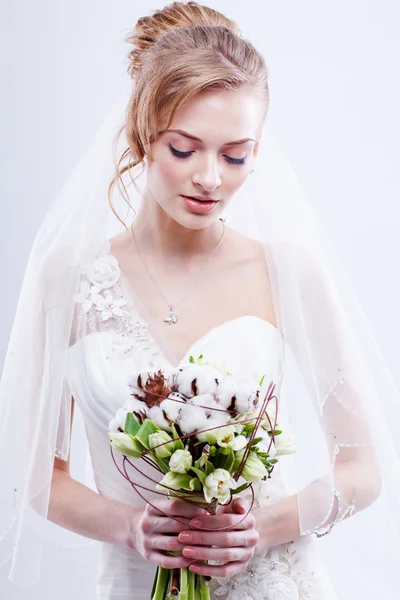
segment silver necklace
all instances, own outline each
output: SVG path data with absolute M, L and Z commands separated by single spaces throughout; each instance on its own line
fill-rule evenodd
M 176 308 L 186 299 L 194 288 L 209 261 L 210 261 L 220 246 L 222 242 L 225 232 L 225 220 L 221 218 L 220 219 L 223 225 L 223 231 L 220 240 L 212 253 L 206 261 L 193 280 L 191 285 L 188 291 L 182 299 L 176 304 L 170 304 L 165 297 L 154 278 L 151 274 L 149 269 L 139 250 L 132 228 L 133 222 L 130 228 L 133 240 L 137 250 L 138 255 L 146 270 L 150 278 L 153 282 L 156 288 L 169 308 L 169 315 L 163 321 L 169 325 L 176 324 L 178 320 L 178 316 L 174 310 Z

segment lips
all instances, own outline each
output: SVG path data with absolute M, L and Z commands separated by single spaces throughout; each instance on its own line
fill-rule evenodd
M 184 196 L 187 198 L 198 201 L 203 202 L 216 202 L 218 201 L 211 198 L 199 197 Z
M 182 198 L 186 207 L 190 212 L 198 214 L 203 214 L 212 211 L 218 203 L 218 201 L 207 199 L 208 200 L 197 199 L 192 197 L 181 195 Z

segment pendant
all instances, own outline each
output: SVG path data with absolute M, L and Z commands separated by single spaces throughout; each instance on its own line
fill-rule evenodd
M 170 311 L 169 316 L 164 319 L 164 322 L 170 325 L 172 324 L 176 324 L 178 320 L 178 318 L 176 314 L 174 312 L 172 308 L 170 308 Z

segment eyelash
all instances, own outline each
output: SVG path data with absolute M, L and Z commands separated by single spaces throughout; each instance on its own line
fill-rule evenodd
M 173 147 L 169 142 L 169 146 L 172 154 L 178 158 L 183 159 L 189 158 L 192 154 L 193 153 L 192 151 L 186 152 L 182 152 Z M 237 159 L 225 155 L 225 157 L 230 164 L 237 165 L 244 165 L 245 163 L 245 159 Z

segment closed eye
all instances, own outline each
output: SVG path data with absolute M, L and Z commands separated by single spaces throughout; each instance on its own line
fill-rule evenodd
M 169 147 L 172 154 L 178 158 L 183 159 L 189 158 L 193 153 L 195 151 L 190 151 L 184 152 L 180 151 L 175 148 L 169 143 Z M 238 158 L 230 157 L 226 155 L 224 155 L 224 156 L 230 164 L 240 165 L 244 165 L 245 163 L 245 159 L 243 158 Z

